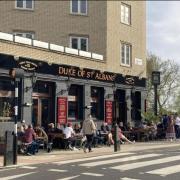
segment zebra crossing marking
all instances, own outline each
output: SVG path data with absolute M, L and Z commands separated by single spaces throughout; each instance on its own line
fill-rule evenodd
M 180 172 L 180 165 L 175 165 L 173 166 L 167 167 L 153 170 L 151 171 L 146 172 L 146 173 L 151 174 L 160 175 L 161 176 L 165 176 L 173 174 Z
M 94 173 L 84 172 L 86 173 L 82 173 L 80 174 L 91 176 L 101 177 L 105 175 L 104 174 L 100 174 Z
M 124 153 L 113 154 L 109 155 L 104 155 L 96 157 L 92 157 L 80 159 L 76 159 L 63 161 L 59 162 L 53 162 L 53 164 L 61 165 L 66 164 L 80 162 L 82 162 L 90 160 L 94 160 L 106 158 L 115 157 L 129 155 L 136 154 L 131 152 L 127 153 L 124 152 Z
M 135 179 L 124 177 L 120 179 L 123 180 L 141 180 L 139 179 Z
M 163 154 L 146 154 L 144 155 L 139 155 L 128 157 L 117 159 L 113 159 L 100 161 L 87 163 L 81 164 L 78 166 L 84 166 L 91 167 L 98 166 L 106 164 L 110 164 L 119 162 L 123 162 L 137 160 L 146 158 L 155 157 L 162 155 Z
M 110 169 L 120 170 L 121 171 L 125 171 L 139 168 L 147 166 L 149 166 L 153 165 L 166 163 L 175 161 L 180 160 L 180 156 L 172 156 L 170 157 L 157 159 L 155 160 L 146 161 L 133 163 L 129 163 L 124 165 L 114 166 L 115 167 L 110 167 Z
M 25 169 L 36 169 L 38 167 L 26 166 L 20 166 L 20 168 Z
M 8 168 L 6 169 L 0 169 L 0 172 L 4 171 L 13 170 L 17 168 Z
M 47 171 L 52 172 L 67 172 L 67 170 L 54 169 L 50 169 Z
M 58 179 L 56 180 L 69 180 L 79 177 L 81 175 L 75 175 L 77 176 L 72 176 L 64 178 Z
M 21 177 L 26 176 L 37 173 L 38 172 L 32 172 L 28 173 L 20 174 L 16 175 L 4 177 L 1 177 L 0 180 L 7 180 L 16 179 Z

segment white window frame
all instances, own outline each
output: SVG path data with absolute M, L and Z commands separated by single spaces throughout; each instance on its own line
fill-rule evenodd
M 121 3 L 121 23 L 123 23 L 127 25 L 130 25 L 131 23 L 131 6 L 123 3 Z
M 120 61 L 122 66 L 125 66 L 130 67 L 131 66 L 132 52 L 132 45 L 124 42 L 122 42 L 121 45 L 121 60 Z M 128 62 L 127 55 L 127 47 L 129 47 L 129 64 L 126 62 Z M 123 59 L 122 55 L 122 51 L 124 45 L 124 64 L 122 61 L 122 57 Z
M 81 47 L 81 39 L 86 39 L 86 48 L 87 46 L 86 50 L 87 52 L 89 48 L 89 44 L 88 46 L 89 42 L 89 38 L 87 37 L 74 36 L 70 36 L 70 43 L 69 47 L 72 48 L 72 39 L 77 39 L 78 41 L 78 50 L 82 50 Z M 83 49 L 83 51 L 84 51 L 84 50 Z
M 27 8 L 26 6 L 27 0 L 23 0 L 23 7 L 18 7 L 17 4 L 17 0 L 15 0 L 15 8 L 17 9 L 30 10 L 34 10 L 34 0 L 32 0 L 32 8 Z
M 26 38 L 28 38 L 27 35 L 30 34 L 32 35 L 32 39 L 34 39 L 35 34 L 32 32 L 19 32 L 17 31 L 13 33 L 14 35 Z M 31 39 L 30 37 L 29 39 Z
M 88 11 L 87 12 L 88 4 L 88 0 L 84 0 L 86 1 L 86 12 L 84 13 L 81 12 L 81 0 L 78 0 L 78 12 L 73 12 L 72 9 L 72 0 L 70 2 L 70 13 L 73 14 L 83 15 L 87 15 Z

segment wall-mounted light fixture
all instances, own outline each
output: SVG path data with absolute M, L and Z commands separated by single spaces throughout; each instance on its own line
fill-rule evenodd
M 25 91 L 28 92 L 29 90 L 34 88 L 37 80 L 37 75 L 34 71 L 32 75 L 33 76 L 30 76 L 32 84 L 32 86 L 29 86 L 25 88 Z
M 67 92 L 69 92 L 71 85 L 70 78 L 68 76 L 68 79 L 66 81 L 66 89 L 61 89 L 57 94 L 63 95 L 64 94 Z

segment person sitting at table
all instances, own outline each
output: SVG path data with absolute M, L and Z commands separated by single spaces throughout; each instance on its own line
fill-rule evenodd
M 127 142 L 131 144 L 132 144 L 136 141 L 131 142 L 133 141 L 131 141 L 123 134 L 121 129 L 119 127 L 118 130 L 119 139 Z
M 36 142 L 40 144 L 43 144 L 47 146 L 48 142 L 48 137 L 46 133 L 42 127 L 39 126 L 41 125 L 37 125 L 34 129 L 36 134 Z
M 38 144 L 35 142 L 36 136 L 36 134 L 32 126 L 33 125 L 28 125 L 28 127 L 25 131 L 24 136 L 24 143 L 28 144 L 27 145 L 27 154 L 29 155 L 36 154 L 34 153 L 38 152 L 39 146 L 38 148 Z
M 65 127 L 63 131 L 63 132 L 65 136 L 65 140 L 64 138 L 65 142 L 65 148 L 67 148 L 67 146 L 68 146 L 70 150 L 77 150 L 77 148 L 75 148 L 75 137 L 74 139 L 75 133 L 72 127 L 72 123 L 69 122 Z
M 75 123 L 74 126 L 74 131 L 76 134 L 80 134 L 81 132 L 81 131 L 80 127 L 78 123 Z
M 104 143 L 110 146 L 112 144 L 114 144 L 114 139 L 113 141 L 111 130 L 107 123 L 105 121 L 101 126 L 100 136 L 101 135 L 104 133 L 108 135 L 105 137 L 105 142 Z

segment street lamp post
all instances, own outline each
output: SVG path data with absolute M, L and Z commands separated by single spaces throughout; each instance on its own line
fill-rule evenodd
M 158 71 L 153 71 L 152 74 L 152 83 L 154 86 L 154 115 L 157 116 L 157 88 L 159 84 L 160 86 L 160 72 Z

